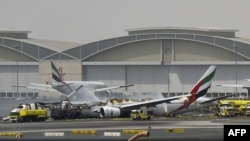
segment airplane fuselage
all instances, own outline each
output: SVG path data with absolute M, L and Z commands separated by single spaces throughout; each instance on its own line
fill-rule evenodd
M 211 102 L 204 104 L 199 104 L 202 102 L 209 100 L 209 98 L 201 97 L 187 107 L 185 107 L 176 111 L 178 108 L 183 106 L 183 99 L 177 100 L 176 100 L 173 102 L 169 103 L 165 103 L 159 104 L 154 107 L 152 107 L 148 108 L 148 109 L 153 111 L 153 115 L 156 117 L 160 117 L 165 115 L 169 113 L 174 114 L 178 114 L 195 111 L 199 111 L 200 109 L 205 108 L 209 106 L 217 104 L 217 101 Z M 93 110 L 96 109 L 100 109 L 103 107 L 101 106 L 94 106 L 89 109 L 83 110 L 83 112 L 82 110 L 84 117 L 94 118 L 98 118 L 102 116 L 97 112 L 95 112 L 99 110 Z M 119 118 L 120 117 L 130 117 L 130 115 L 131 109 L 121 109 Z M 113 106 L 111 105 L 104 105 L 107 106 Z
M 209 100 L 209 98 L 201 97 L 187 107 L 181 108 L 183 109 L 175 110 L 183 106 L 183 102 L 185 101 L 179 100 L 179 103 L 178 100 L 172 101 L 169 103 L 165 103 L 156 105 L 156 107 L 152 107 L 152 109 L 154 112 L 154 116 L 161 116 L 169 113 L 174 114 L 180 114 L 188 112 L 197 111 L 203 108 L 204 108 L 208 107 L 212 105 L 216 105 L 217 103 L 217 101 L 210 102 L 205 104 L 199 104 L 202 102 Z

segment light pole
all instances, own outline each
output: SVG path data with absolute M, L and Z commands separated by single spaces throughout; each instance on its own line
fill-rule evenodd
M 170 81 L 170 77 L 169 79 L 170 75 L 170 71 L 169 73 L 170 68 L 169 70 L 170 65 L 167 66 L 168 72 L 168 81 L 167 79 L 168 83 L 167 81 L 168 87 L 167 85 L 168 89 L 168 93 L 167 97 L 170 97 L 170 93 L 169 95 L 170 91 L 169 89 L 170 87 L 169 88 L 170 83 L 169 85 Z
M 238 63 L 237 60 L 238 60 L 237 57 L 237 46 L 235 42 L 233 42 L 233 46 L 235 51 L 235 69 L 236 77 L 235 75 L 236 81 L 235 79 L 236 87 L 236 94 L 238 94 L 238 90 L 237 85 L 238 84 L 237 81 L 238 77 L 237 76 L 238 71 L 237 64 Z
M 20 98 L 19 89 L 19 56 L 17 55 L 19 55 L 18 51 L 18 47 L 20 46 L 16 45 L 15 44 L 16 52 L 16 70 L 17 76 L 16 74 L 17 78 L 16 79 L 17 83 L 16 81 L 17 85 L 17 93 Z

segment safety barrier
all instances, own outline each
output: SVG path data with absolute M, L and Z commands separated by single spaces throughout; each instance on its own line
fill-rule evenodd
M 85 129 L 81 130 L 71 130 L 71 134 L 96 134 L 96 130 L 88 130 Z
M 12 132 L 0 132 L 0 136 L 16 136 L 14 137 L 19 138 L 23 137 L 23 134 L 22 133 Z
M 170 132 L 175 133 L 183 133 L 184 131 L 184 129 L 180 128 L 175 128 L 171 129 L 167 128 L 163 130 L 168 133 Z
M 121 133 L 119 132 L 104 132 L 104 136 L 121 136 Z
M 121 133 L 126 134 L 137 134 L 143 132 L 147 132 L 147 130 L 143 129 L 126 129 L 121 131 L 123 132 Z
M 45 131 L 44 136 L 64 136 L 64 132 L 46 132 Z

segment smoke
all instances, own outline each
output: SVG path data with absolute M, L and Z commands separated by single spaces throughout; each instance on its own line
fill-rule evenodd
M 117 99 L 128 98 L 130 99 L 139 101 L 147 99 L 158 99 L 163 98 L 163 97 L 161 93 L 149 93 L 151 92 L 143 93 L 137 93 L 119 92 L 109 91 L 95 92 L 92 90 L 94 89 L 87 86 L 86 86 L 82 88 L 78 91 L 78 92 L 72 95 L 69 99 L 72 103 L 75 103 L 90 104 L 94 102 L 105 102 L 109 99 Z
M 94 91 L 92 91 L 89 89 L 85 87 L 81 89 L 76 93 L 74 94 L 68 99 L 72 102 L 75 102 L 85 104 L 83 103 L 89 104 L 93 102 L 96 102 L 101 100 L 97 97 L 95 95 Z

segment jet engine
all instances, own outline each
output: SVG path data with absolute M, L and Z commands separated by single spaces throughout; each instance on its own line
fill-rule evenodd
M 109 118 L 111 118 L 120 117 L 121 113 L 120 109 L 115 107 L 113 107 L 105 106 L 101 108 L 100 111 L 100 117 Z

